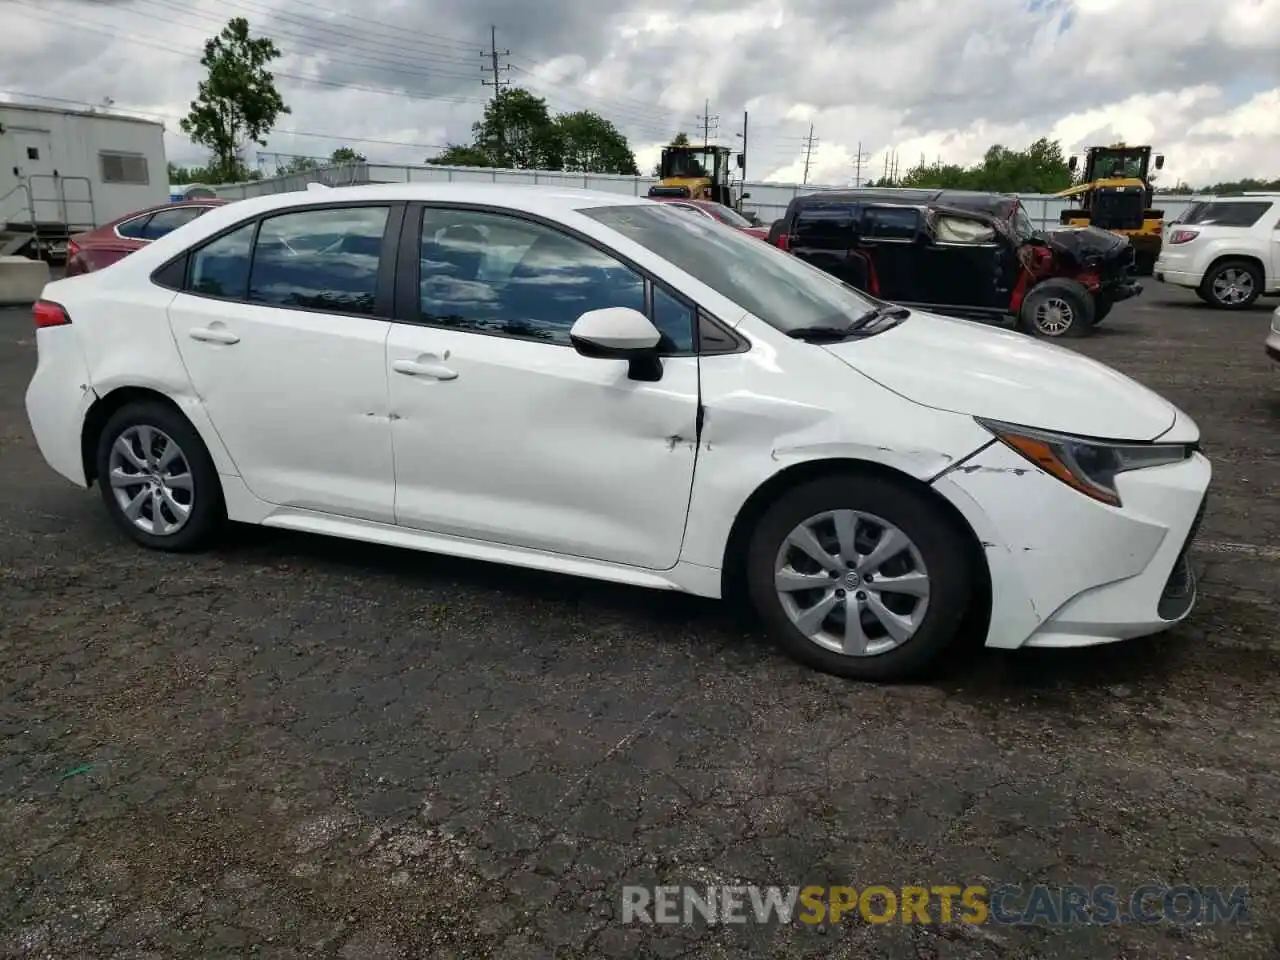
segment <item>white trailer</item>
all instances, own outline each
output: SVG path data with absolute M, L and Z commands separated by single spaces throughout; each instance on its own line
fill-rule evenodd
M 66 240 L 74 233 L 100 226 L 138 209 L 168 201 L 169 188 L 163 123 L 101 112 L 79 111 L 0 102 L 0 256 L 18 253 L 58 258 L 65 254 Z

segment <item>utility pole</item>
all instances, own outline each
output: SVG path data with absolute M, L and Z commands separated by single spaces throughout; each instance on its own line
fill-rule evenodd
M 813 147 L 817 141 L 815 140 L 813 123 L 811 123 L 808 137 L 806 138 L 805 160 L 803 178 L 802 183 L 806 185 L 810 167 L 811 156 Z
M 711 137 L 711 130 L 713 126 L 718 125 L 719 118 L 718 115 L 710 115 L 709 108 L 709 99 L 704 101 L 704 113 L 697 118 L 702 124 L 704 128 L 704 150 L 708 147 Z
M 492 79 L 482 79 L 482 85 L 494 87 L 493 104 L 497 105 L 502 88 L 510 85 L 510 81 L 502 79 L 502 75 L 510 70 L 509 65 L 500 65 L 499 57 L 510 56 L 510 50 L 498 51 L 496 44 L 496 26 L 491 26 L 491 45 L 489 51 L 481 51 L 481 56 L 489 59 L 489 65 L 483 69 L 492 73 Z M 504 129 L 502 129 L 501 114 L 495 109 L 494 114 L 496 142 L 493 146 L 500 166 L 506 162 Z
M 862 152 L 861 143 L 859 140 L 857 147 L 857 151 L 854 160 L 855 167 L 854 184 L 855 188 L 862 186 L 862 169 L 863 161 L 870 158 Z
M 742 178 L 745 186 L 746 176 L 746 166 L 748 135 L 748 113 L 744 110 L 742 132 L 736 135 L 742 139 L 742 148 L 741 153 L 742 161 L 740 167 Z

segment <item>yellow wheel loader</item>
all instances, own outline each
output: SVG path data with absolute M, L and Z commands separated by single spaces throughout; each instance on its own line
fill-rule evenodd
M 1129 238 L 1134 247 L 1136 273 L 1149 275 L 1162 245 L 1164 211 L 1151 208 L 1154 190 L 1148 174 L 1153 150 L 1150 146 L 1129 146 L 1122 143 L 1108 146 L 1094 146 L 1087 150 L 1081 182 L 1061 192 L 1056 196 L 1077 198 L 1078 207 L 1062 211 L 1059 222 L 1066 226 L 1094 226 Z M 1154 168 L 1159 171 L 1164 166 L 1164 155 L 1155 155 Z M 1075 173 L 1078 157 L 1071 156 L 1068 167 Z
M 658 198 L 681 198 L 716 202 L 735 209 L 739 209 L 742 197 L 730 181 L 730 151 L 728 147 L 707 145 L 703 146 L 668 146 L 663 148 L 659 169 L 660 181 L 649 188 L 648 196 Z

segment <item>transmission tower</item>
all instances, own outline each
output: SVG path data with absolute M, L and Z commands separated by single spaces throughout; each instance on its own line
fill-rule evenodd
M 811 123 L 808 136 L 805 139 L 805 156 L 804 169 L 802 183 L 807 185 L 807 181 L 809 173 L 812 152 L 814 145 L 819 141 L 815 138 L 813 124 Z
M 510 50 L 499 51 L 496 46 L 496 26 L 492 26 L 491 31 L 491 43 L 490 50 L 481 52 L 481 56 L 486 58 L 490 61 L 483 69 L 492 75 L 492 79 L 482 79 L 482 85 L 494 87 L 494 100 L 496 100 L 502 88 L 510 85 L 510 81 L 502 78 L 504 74 L 509 72 L 511 66 L 500 64 L 499 57 L 510 57 Z
M 697 119 L 703 126 L 704 130 L 704 149 L 709 145 L 713 134 L 712 127 L 718 127 L 719 115 L 711 115 L 709 111 L 709 99 L 704 102 L 704 113 L 698 116 Z

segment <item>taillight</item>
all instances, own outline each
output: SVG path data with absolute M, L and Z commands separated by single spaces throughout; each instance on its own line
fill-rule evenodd
M 777 239 L 777 246 L 784 251 L 789 251 L 789 234 L 785 232 L 781 232 Z
M 34 324 L 38 328 L 43 328 L 69 325 L 71 320 L 64 307 L 51 301 L 39 300 L 34 304 L 33 311 Z
M 1195 230 L 1179 229 L 1175 229 L 1169 236 L 1169 244 L 1180 244 L 1188 242 L 1198 236 L 1199 231 Z
M 66 257 L 69 259 L 79 253 L 81 248 L 73 239 L 67 241 Z

